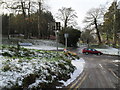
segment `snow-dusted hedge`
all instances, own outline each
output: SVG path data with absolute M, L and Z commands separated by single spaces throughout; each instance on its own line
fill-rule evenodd
M 71 60 L 73 56 L 69 56 L 69 57 L 65 55 L 61 51 L 57 56 L 57 53 L 55 52 L 49 51 L 31 50 L 25 49 L 23 48 L 18 51 L 20 52 L 17 52 L 17 48 L 13 47 L 9 48 L 4 49 L 2 53 L 5 56 L 0 56 L 0 89 L 37 89 L 49 87 L 54 83 L 59 81 L 60 80 L 68 80 L 66 79 L 70 78 L 70 74 L 74 71 L 75 67 L 71 64 Z

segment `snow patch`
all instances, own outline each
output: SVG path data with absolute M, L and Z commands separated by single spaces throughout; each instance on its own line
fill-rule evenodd
M 36 45 L 38 46 L 24 46 L 24 48 L 32 49 L 43 50 L 56 50 L 57 48 L 52 46 L 40 46 Z M 59 50 L 63 50 L 63 48 L 58 47 L 58 51 Z
M 120 60 L 113 60 L 113 62 L 117 62 L 116 63 L 120 62 Z
M 107 49 L 96 49 L 96 50 L 100 51 L 105 54 L 115 55 L 119 55 L 118 51 L 119 53 L 119 49 L 113 48 L 111 47 Z
M 84 68 L 85 62 L 83 58 L 79 58 L 81 59 L 72 60 L 72 62 L 71 62 L 76 68 L 76 70 L 71 74 L 71 78 L 66 81 L 66 82 L 62 80 L 60 81 L 58 81 L 64 84 L 64 86 L 70 85 L 69 84 L 75 80 L 82 72 Z M 57 87 L 55 88 L 59 88 L 61 87 Z

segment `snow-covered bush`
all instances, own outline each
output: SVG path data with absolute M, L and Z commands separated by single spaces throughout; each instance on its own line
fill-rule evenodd
M 46 51 L 27 49 L 21 48 L 19 51 L 18 55 L 16 55 L 16 47 L 10 47 L 12 48 L 8 48 L 4 49 L 2 53 L 5 56 L 0 56 L 0 89 L 14 90 L 15 89 L 34 89 L 36 90 L 42 88 L 49 88 L 54 85 L 52 84 L 59 81 L 59 80 L 63 80 L 66 81 L 69 77 L 70 79 L 70 75 L 75 69 L 75 68 L 71 63 L 72 58 L 66 56 L 63 52 L 59 52 L 58 54 L 54 51 Z M 10 54 L 11 56 L 8 55 Z

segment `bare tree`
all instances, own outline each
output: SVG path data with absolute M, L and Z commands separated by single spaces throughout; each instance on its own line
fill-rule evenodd
M 69 8 L 63 7 L 57 11 L 59 11 L 59 12 L 57 16 L 57 18 L 63 21 L 64 25 L 64 27 L 68 27 L 67 26 L 72 24 L 74 26 L 76 24 L 77 24 L 75 20 L 76 17 L 77 19 L 77 16 L 75 10 L 74 11 L 71 7 Z
M 98 39 L 100 45 L 102 43 L 100 33 L 99 26 L 102 22 L 101 23 L 103 16 L 103 8 L 93 8 L 91 9 L 87 12 L 87 15 L 84 20 L 84 23 L 87 23 L 87 26 L 90 27 L 94 25 L 95 30 L 96 28 L 96 32 Z
M 38 7 L 38 38 L 42 37 L 42 36 L 40 28 L 41 27 L 40 24 L 40 20 L 42 7 L 41 8 L 42 4 L 42 2 L 43 1 L 39 0 L 38 5 L 39 9 Z

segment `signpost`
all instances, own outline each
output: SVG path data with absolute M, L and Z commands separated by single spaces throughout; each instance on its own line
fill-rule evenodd
M 67 50 L 67 39 L 69 35 L 70 34 L 66 33 L 64 34 L 65 40 L 65 47 Z
M 58 35 L 61 25 L 60 27 L 60 22 L 55 22 L 55 31 L 56 39 L 56 43 L 57 53 L 58 55 Z
M 57 31 L 59 30 L 55 31 L 56 39 L 56 43 L 57 53 L 58 55 L 58 35 L 59 31 Z
M 51 29 L 55 32 L 56 40 L 56 44 L 57 52 L 58 54 L 58 35 L 60 28 L 61 30 L 61 26 L 60 22 L 52 22 L 48 23 L 49 36 L 50 35 L 50 31 Z

